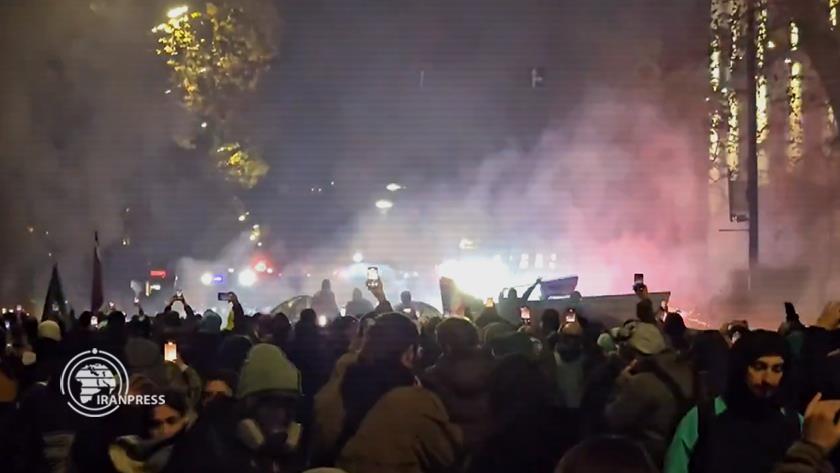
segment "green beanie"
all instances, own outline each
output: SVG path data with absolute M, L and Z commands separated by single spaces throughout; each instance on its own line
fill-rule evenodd
M 237 400 L 253 394 L 268 391 L 278 391 L 297 396 L 302 394 L 300 374 L 298 370 L 279 348 L 270 344 L 263 343 L 255 345 L 251 348 L 241 369 L 236 395 Z

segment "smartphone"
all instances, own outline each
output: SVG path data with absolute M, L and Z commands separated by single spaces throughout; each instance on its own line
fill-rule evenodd
M 378 287 L 380 283 L 380 278 L 379 271 L 377 267 L 369 267 L 367 271 L 367 283 L 368 287 Z
M 183 298 L 183 294 L 182 290 L 177 290 L 176 293 L 176 298 L 180 300 L 184 299 Z
M 319 315 L 317 318 L 317 322 L 318 326 L 322 327 L 326 327 L 326 326 L 328 322 L 327 317 L 323 315 Z
M 116 306 L 116 304 L 112 301 L 108 303 L 108 307 L 111 311 L 115 310 Z
M 94 327 L 98 326 L 98 317 L 94 315 L 92 316 L 91 317 L 91 326 Z
M 10 330 L 11 326 L 11 324 L 9 320 L 6 320 L 4 326 L 5 324 L 5 330 L 8 331 Z
M 640 284 L 644 284 L 644 274 L 642 273 L 635 273 L 634 276 L 634 285 Z
M 576 312 L 573 308 L 569 308 L 566 312 L 565 321 L 568 323 L 574 323 L 577 321 L 577 317 Z
M 525 325 L 530 325 L 531 319 L 531 314 L 530 309 L 526 306 L 524 306 L 520 308 L 520 316 L 522 320 Z
M 741 337 L 741 333 L 739 332 L 734 332 L 731 336 L 732 343 L 735 343 Z
M 486 308 L 490 308 L 494 307 L 494 302 L 493 298 L 488 298 L 485 300 L 485 304 L 484 304 Z
M 139 297 L 135 297 L 133 301 L 133 302 L 135 305 L 140 303 L 140 301 Z
M 228 292 L 218 292 L 217 295 L 217 300 L 220 301 L 226 302 L 230 302 L 230 296 Z
M 170 362 L 176 361 L 178 357 L 177 346 L 175 342 L 169 341 L 164 346 L 164 360 Z
M 22 305 L 16 305 L 15 310 L 16 313 L 22 313 L 23 311 Z

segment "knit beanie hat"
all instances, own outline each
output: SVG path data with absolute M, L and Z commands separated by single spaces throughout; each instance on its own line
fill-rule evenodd
M 236 392 L 236 398 L 241 399 L 253 394 L 269 391 L 281 392 L 295 396 L 302 396 L 301 376 L 298 370 L 279 348 L 274 345 L 262 343 L 254 346 L 250 351 L 242 367 Z
M 60 327 L 57 322 L 50 320 L 41 322 L 38 326 L 38 338 L 44 339 L 48 339 L 60 342 L 62 339 Z

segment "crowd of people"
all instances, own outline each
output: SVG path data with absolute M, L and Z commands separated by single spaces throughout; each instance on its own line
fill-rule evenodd
M 147 316 L 140 307 L 130 316 L 116 310 L 67 318 L 48 312 L 39 319 L 18 311 L 6 314 L 0 330 L 7 346 L 0 359 L 0 470 L 8 472 L 348 472 L 578 473 L 611 472 L 644 473 L 823 473 L 839 465 L 840 367 L 840 303 L 829 303 L 812 326 L 804 325 L 790 305 L 778 331 L 751 330 L 747 321 L 734 321 L 716 330 L 691 330 L 677 312 L 655 314 L 644 287 L 638 287 L 637 317 L 616 327 L 606 327 L 572 307 L 565 313 L 550 308 L 528 320 L 512 320 L 490 305 L 475 317 L 417 318 L 405 294 L 399 307 L 392 307 L 381 284 L 371 288 L 375 306 L 356 290 L 344 316 L 336 316 L 335 298 L 327 282 L 309 308 L 291 318 L 283 314 L 245 314 L 235 294 L 229 293 L 233 321 L 222 328 L 223 317 L 210 310 L 197 314 L 182 296 L 175 296 L 161 313 Z M 94 348 L 117 355 L 128 371 L 130 393 L 163 396 L 163 405 L 124 405 L 108 417 L 86 418 L 72 410 L 60 385 L 61 371 L 75 354 Z M 513 293 L 501 303 L 526 303 Z M 330 316 L 326 328 L 317 323 L 320 315 Z

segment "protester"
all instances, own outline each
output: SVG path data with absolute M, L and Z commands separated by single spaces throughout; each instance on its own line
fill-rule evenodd
M 417 327 L 404 315 L 394 313 L 380 316 L 370 329 L 367 339 L 356 363 L 348 368 L 341 383 L 339 392 L 323 393 L 330 398 L 322 397 L 316 416 L 317 441 L 316 464 L 331 465 L 334 460 L 338 467 L 354 473 L 402 471 L 411 472 L 440 471 L 454 466 L 458 460 L 462 436 L 460 429 L 451 423 L 444 407 L 438 397 L 431 392 L 416 385 L 416 380 L 412 372 L 418 341 Z
M 312 309 L 319 315 L 325 316 L 329 322 L 331 321 L 340 315 L 336 300 L 335 294 L 331 291 L 331 283 L 327 278 L 322 281 L 321 289 L 312 297 Z
M 360 318 L 339 315 L 326 327 L 319 326 L 317 312 L 305 309 L 293 330 L 285 314 L 247 316 L 236 295 L 228 293 L 234 316 L 226 328 L 213 310 L 184 320 L 169 307 L 156 317 L 145 317 L 141 307 L 128 325 L 122 312 L 99 313 L 98 330 L 90 324 L 91 312 L 63 327 L 53 317 L 41 321 L 22 313 L 6 314 L 0 334 L 8 344 L 0 359 L 0 469 L 14 473 L 83 471 L 299 473 L 303 471 L 463 473 L 528 472 L 596 473 L 602 471 L 653 473 L 663 463 L 665 472 L 828 473 L 837 462 L 840 433 L 834 420 L 840 401 L 825 401 L 840 396 L 840 303 L 829 303 L 813 327 L 805 327 L 790 306 L 781 334 L 750 330 L 746 321 L 727 322 L 720 330 L 692 331 L 678 314 L 668 314 L 661 324 L 647 323 L 646 288 L 639 288 L 642 317 L 613 328 L 601 325 L 610 318 L 593 312 L 589 319 L 549 308 L 529 326 L 513 327 L 487 306 L 475 325 L 460 316 L 412 321 L 407 313 L 392 311 L 381 281 L 368 287 L 378 303 Z M 163 394 L 165 404 L 152 406 L 128 404 L 102 420 L 75 415 L 62 392 L 61 373 L 69 357 L 93 347 L 115 353 L 127 368 L 129 395 Z M 163 346 L 175 343 L 174 361 L 164 361 Z M 795 409 L 809 399 L 804 427 Z M 407 295 L 397 311 L 414 304 Z M 348 305 L 363 300 L 359 291 Z
M 652 324 L 657 324 L 656 315 L 654 310 L 653 303 L 649 295 L 647 286 L 643 283 L 639 282 L 633 286 L 633 290 L 639 299 L 639 301 L 636 306 L 636 318 L 640 321 Z
M 362 291 L 355 287 L 352 294 L 352 300 L 347 303 L 345 309 L 345 314 L 349 316 L 360 317 L 374 310 L 373 304 L 368 300 L 363 298 Z
M 487 391 L 489 376 L 493 366 L 493 359 L 487 353 L 480 349 L 477 328 L 468 320 L 456 318 L 449 318 L 438 324 L 436 330 L 437 342 L 443 352 L 435 364 L 426 370 L 422 379 L 423 385 L 437 394 L 441 399 L 452 421 L 463 430 L 465 449 L 472 450 L 480 445 L 488 426 L 489 410 Z
M 786 372 L 789 367 L 788 349 L 782 337 L 775 333 L 759 330 L 746 333 L 736 341 L 730 352 L 729 377 L 725 393 L 720 397 L 691 409 L 680 423 L 666 456 L 665 473 L 701 472 L 712 471 L 717 473 L 738 472 L 768 472 L 800 435 L 800 420 L 794 409 L 786 408 Z
M 400 295 L 400 304 L 394 307 L 394 311 L 405 315 L 413 320 L 417 320 L 419 315 L 416 309 L 416 307 L 412 300 L 412 295 L 410 291 L 402 291 Z
M 616 398 L 606 407 L 605 418 L 610 429 L 615 432 L 627 435 L 643 445 L 656 465 L 661 464 L 676 425 L 692 403 L 693 391 L 693 377 L 690 365 L 678 357 L 677 353 L 667 350 L 664 337 L 655 325 L 642 322 L 634 322 L 624 327 L 626 341 L 619 351 L 627 364 L 617 380 Z
M 490 428 L 486 440 L 476 452 L 468 469 L 470 473 L 507 473 L 517 471 L 537 473 L 550 473 L 566 451 L 579 441 L 578 423 L 570 412 L 559 407 L 552 395 L 552 385 L 537 362 L 523 355 L 511 355 L 499 361 L 490 376 L 488 390 L 490 414 Z

